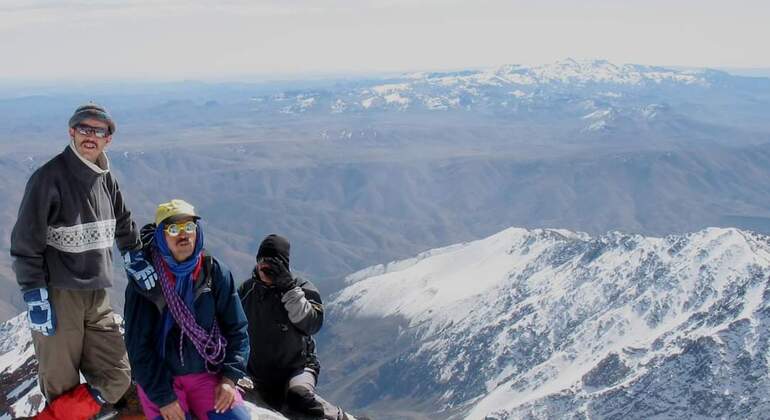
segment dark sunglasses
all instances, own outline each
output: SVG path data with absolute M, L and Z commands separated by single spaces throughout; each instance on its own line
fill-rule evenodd
M 79 124 L 74 127 L 76 131 L 82 135 L 90 136 L 92 135 L 98 138 L 105 138 L 109 135 L 109 131 L 107 128 L 95 127 L 83 124 Z
M 272 263 L 268 258 L 264 257 L 257 260 L 257 268 L 261 271 L 268 271 L 271 269 Z

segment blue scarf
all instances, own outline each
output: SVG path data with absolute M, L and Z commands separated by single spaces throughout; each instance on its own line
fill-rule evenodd
M 166 224 L 162 223 L 157 226 L 154 234 L 155 250 L 163 259 L 176 279 L 175 288 L 175 292 L 184 300 L 185 304 L 190 310 L 194 312 L 193 303 L 194 299 L 193 272 L 198 263 L 202 253 L 204 238 L 202 222 L 199 219 L 197 223 L 196 242 L 194 250 L 191 256 L 183 262 L 177 262 L 174 258 L 165 239 L 164 232 Z M 162 328 L 159 343 L 159 352 L 163 358 L 165 355 L 166 339 L 175 322 L 168 308 L 165 306 L 162 317 Z M 156 267 L 156 269 L 162 269 L 162 267 Z

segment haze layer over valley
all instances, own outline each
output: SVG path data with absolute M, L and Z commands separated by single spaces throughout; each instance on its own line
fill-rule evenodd
M 506 66 L 490 70 L 411 74 L 385 79 L 335 80 L 257 84 L 229 83 L 115 84 L 111 85 L 0 88 L 0 287 L 8 291 L 0 301 L 0 319 L 7 319 L 22 309 L 8 255 L 10 233 L 27 178 L 40 165 L 67 145 L 66 120 L 76 105 L 91 99 L 110 107 L 119 127 L 108 153 L 126 199 L 141 224 L 149 221 L 156 204 L 178 196 L 196 205 L 205 219 L 208 247 L 228 264 L 241 280 L 249 273 L 258 243 L 266 233 L 281 232 L 294 241 L 293 267 L 316 279 L 325 294 L 340 289 L 345 275 L 370 265 L 407 257 L 430 248 L 481 238 L 511 226 L 564 228 L 598 235 L 610 230 L 656 235 L 693 231 L 710 226 L 734 226 L 768 233 L 770 225 L 770 79 L 732 76 L 718 71 L 686 71 L 594 61 L 563 60 L 543 67 Z M 120 303 L 124 280 L 121 274 L 113 296 Z

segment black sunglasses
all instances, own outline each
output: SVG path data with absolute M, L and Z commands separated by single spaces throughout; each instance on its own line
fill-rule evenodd
M 98 138 L 104 138 L 109 136 L 109 131 L 107 128 L 95 127 L 83 124 L 79 124 L 74 127 L 81 135 L 91 136 L 92 135 Z

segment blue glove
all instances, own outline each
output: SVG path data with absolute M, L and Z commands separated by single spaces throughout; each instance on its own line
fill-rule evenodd
M 134 281 L 138 286 L 144 290 L 151 290 L 155 285 L 158 278 L 157 274 L 153 266 L 145 259 L 144 253 L 141 249 L 139 250 L 128 251 L 123 254 L 124 266 L 128 277 Z
M 56 327 L 56 320 L 52 305 L 50 303 L 47 289 L 43 288 L 39 288 L 26 291 L 23 294 L 23 298 L 28 307 L 27 315 L 31 331 L 37 331 L 46 336 L 54 336 Z

